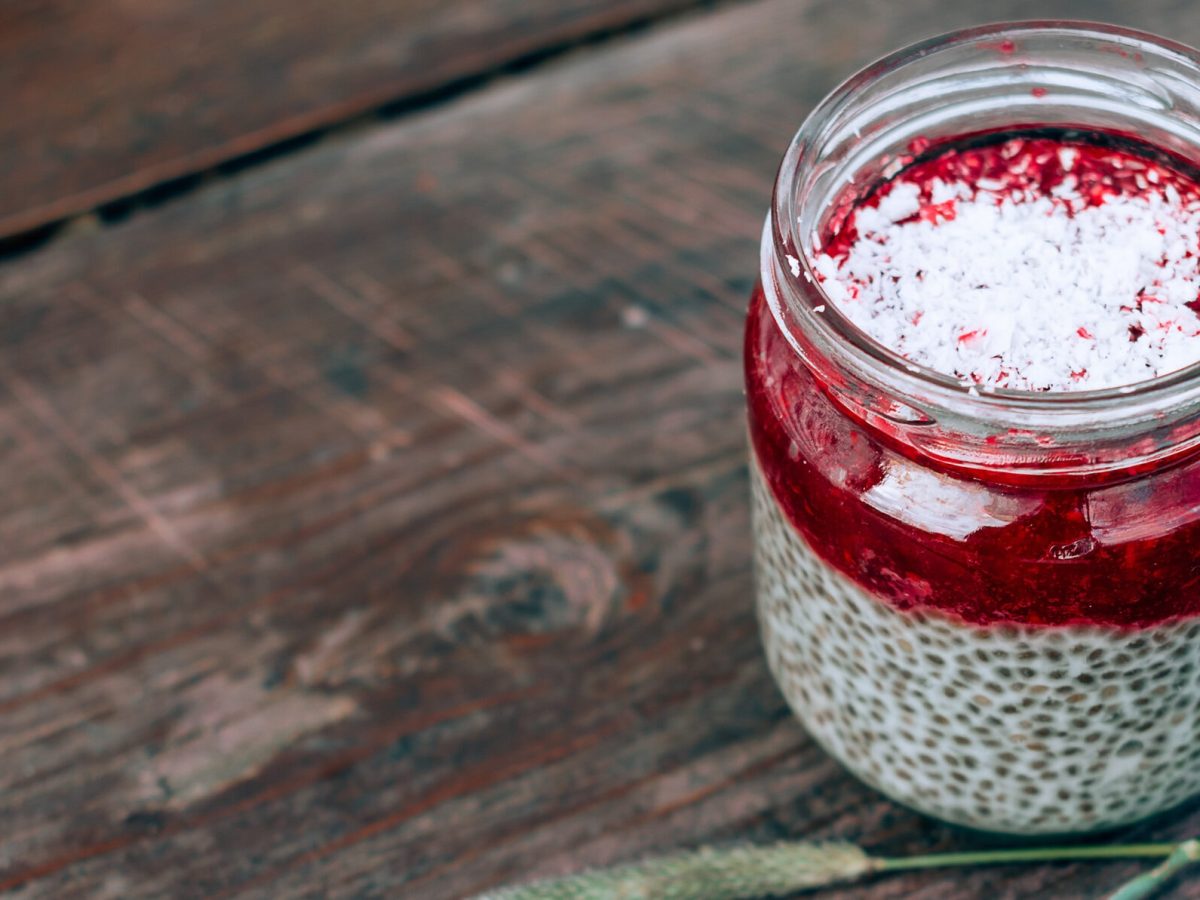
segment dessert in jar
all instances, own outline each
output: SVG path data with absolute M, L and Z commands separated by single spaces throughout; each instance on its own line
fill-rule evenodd
M 751 451 L 757 606 L 768 662 L 789 703 L 814 738 L 855 775 L 900 802 L 947 821 L 999 833 L 1056 834 L 1112 828 L 1169 809 L 1200 791 L 1200 56 L 1187 48 L 1141 33 L 1092 24 L 1040 22 L 990 26 L 941 37 L 896 53 L 851 78 L 813 111 L 784 157 L 763 235 L 761 280 L 749 304 L 745 356 Z

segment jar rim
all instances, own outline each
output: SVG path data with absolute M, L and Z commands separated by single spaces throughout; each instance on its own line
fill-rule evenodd
M 796 132 L 779 168 L 763 236 L 762 271 L 765 287 L 770 280 L 776 289 L 766 291 L 773 318 L 786 338 L 802 358 L 809 354 L 796 328 L 823 353 L 835 353 L 839 363 L 860 379 L 937 411 L 999 427 L 1086 431 L 1089 425 L 1103 421 L 1105 428 L 1162 419 L 1165 411 L 1200 413 L 1200 361 L 1173 372 L 1126 385 L 1082 391 L 975 390 L 954 377 L 912 362 L 868 335 L 837 309 L 816 279 L 811 243 L 801 233 L 797 189 L 802 172 L 819 152 L 819 133 L 876 80 L 937 54 L 987 42 L 1007 42 L 1002 54 L 1019 59 L 1023 40 L 1048 37 L 1113 44 L 1126 54 L 1153 57 L 1186 69 L 1196 92 L 1200 96 L 1200 51 L 1144 31 L 1091 21 L 1041 19 L 993 23 L 949 32 L 908 45 L 874 61 L 850 76 L 818 103 Z M 1200 160 L 1200 122 L 1195 123 L 1195 153 Z

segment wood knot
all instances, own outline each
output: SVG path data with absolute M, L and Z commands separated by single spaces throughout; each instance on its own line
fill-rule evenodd
M 619 611 L 629 590 L 621 559 L 620 549 L 609 526 L 599 520 L 569 515 L 548 515 L 512 523 L 500 533 L 494 531 L 472 542 L 466 568 L 465 592 L 489 599 L 482 613 L 487 629 L 509 637 L 547 635 L 577 630 L 590 637 L 601 631 L 607 621 Z

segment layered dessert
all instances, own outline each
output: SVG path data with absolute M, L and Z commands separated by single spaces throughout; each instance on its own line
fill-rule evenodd
M 902 802 L 942 819 L 985 830 L 1027 834 L 1093 831 L 1128 823 L 1172 807 L 1200 790 L 1200 462 L 1187 446 L 1175 454 L 1132 444 L 1130 463 L 1087 476 L 1026 466 L 1018 478 L 959 468 L 892 438 L 842 399 L 837 385 L 800 359 L 758 288 L 751 301 L 746 337 L 758 606 L 769 664 L 794 710 L 817 741 L 859 777 Z M 922 143 L 867 182 L 849 183 L 821 217 L 804 261 L 787 262 L 830 306 L 913 369 L 953 377 L 970 396 L 1127 390 L 1200 361 L 1200 182 L 1183 159 L 1126 134 L 1067 128 L 1019 127 Z

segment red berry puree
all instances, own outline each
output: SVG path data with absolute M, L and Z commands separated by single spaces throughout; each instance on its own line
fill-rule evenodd
M 751 299 L 746 336 L 746 364 L 751 433 L 757 461 L 783 513 L 825 562 L 896 609 L 937 611 L 972 625 L 1096 625 L 1142 628 L 1200 612 L 1200 464 L 1194 456 L 1137 471 L 1136 478 L 1089 483 L 1048 470 L 1018 484 L 996 483 L 950 470 L 927 458 L 916 460 L 856 418 L 835 399 L 822 379 L 801 363 L 773 320 L 760 286 Z M 914 220 L 937 222 L 955 216 L 954 201 L 938 200 L 935 181 L 985 184 L 990 192 L 1053 196 L 1069 173 L 1074 195 L 1091 205 L 1162 190 L 1165 182 L 1186 203 L 1200 198 L 1200 182 L 1180 159 L 1128 136 L 1070 130 L 1025 128 L 963 137 L 933 146 L 917 144 L 894 176 L 920 188 Z M 892 184 L 885 178 L 837 202 L 818 236 L 822 253 L 835 257 L 847 255 L 856 239 L 855 216 L 862 208 L 877 208 Z M 1130 345 L 1143 338 L 1138 328 L 1128 328 Z M 1079 340 L 1090 340 L 1092 331 L 1080 325 Z

